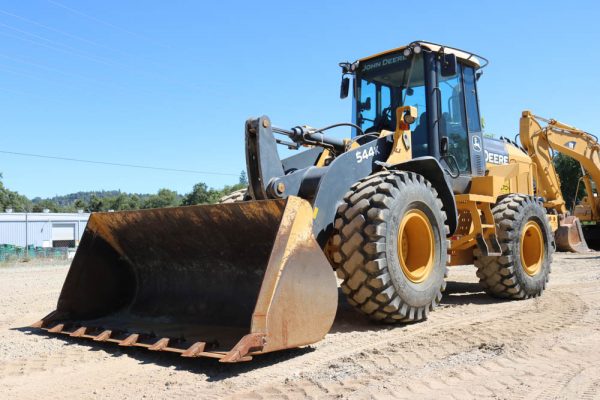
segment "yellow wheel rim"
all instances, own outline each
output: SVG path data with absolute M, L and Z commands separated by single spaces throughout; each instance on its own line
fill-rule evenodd
M 544 243 L 541 229 L 535 221 L 528 221 L 525 225 L 521 234 L 520 244 L 521 262 L 523 268 L 528 275 L 533 276 L 539 273 L 542 267 L 544 256 Z
M 429 276 L 433 268 L 435 250 L 433 229 L 425 213 L 420 210 L 414 209 L 406 213 L 401 222 L 398 233 L 398 250 L 399 260 L 404 274 L 411 282 L 418 283 L 425 281 Z

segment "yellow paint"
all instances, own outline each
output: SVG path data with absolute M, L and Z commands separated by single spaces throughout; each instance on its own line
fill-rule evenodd
M 552 214 L 547 214 L 548 221 L 550 225 L 551 229 L 552 233 L 553 232 L 557 231 L 559 226 L 558 219 L 558 215 Z
M 460 225 L 456 232 L 462 233 L 454 236 L 450 244 L 450 252 L 456 254 L 461 251 L 475 247 L 477 244 L 476 238 L 480 234 L 486 241 L 491 240 L 491 237 L 496 234 L 496 226 L 491 209 L 491 205 L 495 203 L 496 197 L 471 194 L 455 195 L 458 212 L 468 212 L 470 216 L 469 227 Z
M 533 114 L 529 111 L 523 111 L 520 123 L 520 139 L 536 166 L 536 177 L 537 195 L 547 199 L 546 206 L 550 206 L 562 214 L 566 213 L 566 206 L 561 190 L 559 178 L 552 161 L 550 150 L 557 151 L 570 157 L 579 162 L 589 175 L 584 182 L 588 198 L 582 204 L 589 207 L 593 220 L 600 221 L 600 205 L 594 198 L 591 181 L 595 182 L 597 187 L 600 187 L 600 145 L 593 136 L 583 131 L 552 119 L 546 120 Z M 545 122 L 547 126 L 542 126 L 541 122 Z
M 457 58 L 461 59 L 464 62 L 479 68 L 480 64 L 479 59 L 474 55 L 460 50 L 445 46 L 444 49 L 444 53 L 449 54 L 455 54 Z M 382 52 L 360 59 L 359 62 L 364 62 L 377 57 L 397 52 L 401 52 L 409 46 L 403 46 L 398 48 L 393 49 Z M 436 52 L 442 48 L 438 45 L 426 42 L 416 42 L 423 48 L 427 49 L 431 51 Z
M 416 119 L 417 115 L 417 108 L 410 106 L 401 106 L 396 109 L 396 129 L 394 133 L 394 142 L 392 150 L 385 163 L 392 164 L 396 164 L 413 159 L 412 158 L 412 135 L 409 126 L 404 121 L 404 115 L 407 114 Z
M 327 148 L 323 150 L 323 151 L 319 157 L 315 166 L 318 167 L 322 167 L 326 165 L 326 161 L 331 158 L 332 158 L 331 151 Z
M 424 212 L 414 208 L 406 213 L 401 222 L 398 233 L 398 254 L 400 263 L 404 274 L 411 282 L 420 283 L 426 280 L 429 276 L 433 268 L 435 255 L 435 247 L 433 230 L 428 218 Z
M 264 275 L 252 317 L 250 334 L 266 334 L 264 348 L 259 352 L 267 352 L 310 344 L 322 339 L 329 330 L 334 319 L 337 307 L 336 279 L 331 267 L 313 235 L 312 230 L 314 211 L 308 201 L 291 195 L 287 200 Z
M 356 141 L 356 140 L 347 139 L 343 139 L 344 141 L 345 146 L 348 152 L 348 150 L 351 150 L 360 147 L 360 146 Z
M 544 242 L 541 229 L 536 221 L 528 221 L 523 228 L 520 240 L 520 255 L 522 267 L 528 275 L 533 276 L 537 275 L 541 270 L 544 257 Z
M 313 211 L 313 220 L 316 219 L 319 211 L 318 207 L 315 207 Z

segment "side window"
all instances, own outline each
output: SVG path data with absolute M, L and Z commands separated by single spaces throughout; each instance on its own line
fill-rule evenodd
M 478 107 L 475 83 L 475 75 L 473 67 L 463 67 L 463 71 L 465 92 L 465 98 L 468 126 L 469 132 L 481 132 L 481 122 Z
M 394 119 L 395 121 L 393 108 L 391 103 L 392 99 L 391 91 L 390 87 L 382 85 L 380 91 L 380 100 L 378 106 L 378 114 L 380 119 L 378 122 L 378 130 L 383 130 L 383 129 L 391 131 L 395 130 L 395 124 L 393 123 Z
M 376 85 L 373 83 L 366 80 L 361 81 L 359 108 L 359 116 L 358 121 L 361 129 L 365 132 L 374 125 L 376 116 Z
M 403 90 L 402 93 L 404 100 L 404 105 L 412 106 L 417 108 L 417 117 L 414 123 L 410 127 L 412 134 L 412 153 L 413 157 L 417 157 L 429 155 L 428 146 L 428 132 L 426 106 L 426 94 L 424 85 L 414 86 Z
M 449 153 L 455 158 L 461 172 L 470 172 L 470 166 L 469 143 L 468 139 L 466 117 L 464 105 L 464 98 L 462 78 L 462 67 L 459 63 L 457 70 L 457 74 L 450 77 L 443 77 L 438 70 L 438 77 L 439 93 L 441 114 L 439 122 L 439 131 L 441 136 L 447 136 L 449 143 Z

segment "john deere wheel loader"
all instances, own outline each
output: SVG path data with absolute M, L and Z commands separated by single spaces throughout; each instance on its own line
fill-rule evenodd
M 341 287 L 351 305 L 377 322 L 412 322 L 425 320 L 441 301 L 448 266 L 474 263 L 485 290 L 494 296 L 519 300 L 540 295 L 548 282 L 558 218 L 548 212 L 534 190 L 535 166 L 528 154 L 512 143 L 483 140 L 477 97 L 477 83 L 485 58 L 450 47 L 419 41 L 351 63 L 342 63 L 342 97 L 346 97 L 353 81 L 353 122 L 317 129 L 301 126 L 290 129 L 275 128 L 267 116 L 247 120 L 245 127 L 248 191 L 225 200 L 223 204 L 97 214 L 91 216 L 60 295 L 56 310 L 33 325 L 46 331 L 115 344 L 178 353 L 185 357 L 214 357 L 225 363 L 248 360 L 254 355 L 318 342 L 330 330 L 337 308 L 336 274 L 342 280 Z M 323 132 L 342 125 L 352 127 L 352 139 L 338 139 Z M 303 151 L 282 160 L 278 155 L 277 144 Z

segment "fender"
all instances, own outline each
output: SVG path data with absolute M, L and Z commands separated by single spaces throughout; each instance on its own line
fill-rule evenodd
M 386 168 L 417 173 L 421 175 L 429 181 L 436 190 L 443 204 L 443 209 L 446 213 L 447 217 L 447 223 L 449 227 L 449 232 L 448 237 L 452 236 L 456 229 L 458 220 L 456 202 L 450 184 L 446 178 L 446 175 L 438 160 L 429 156 L 417 158 L 397 164 L 389 165 L 385 165 Z

